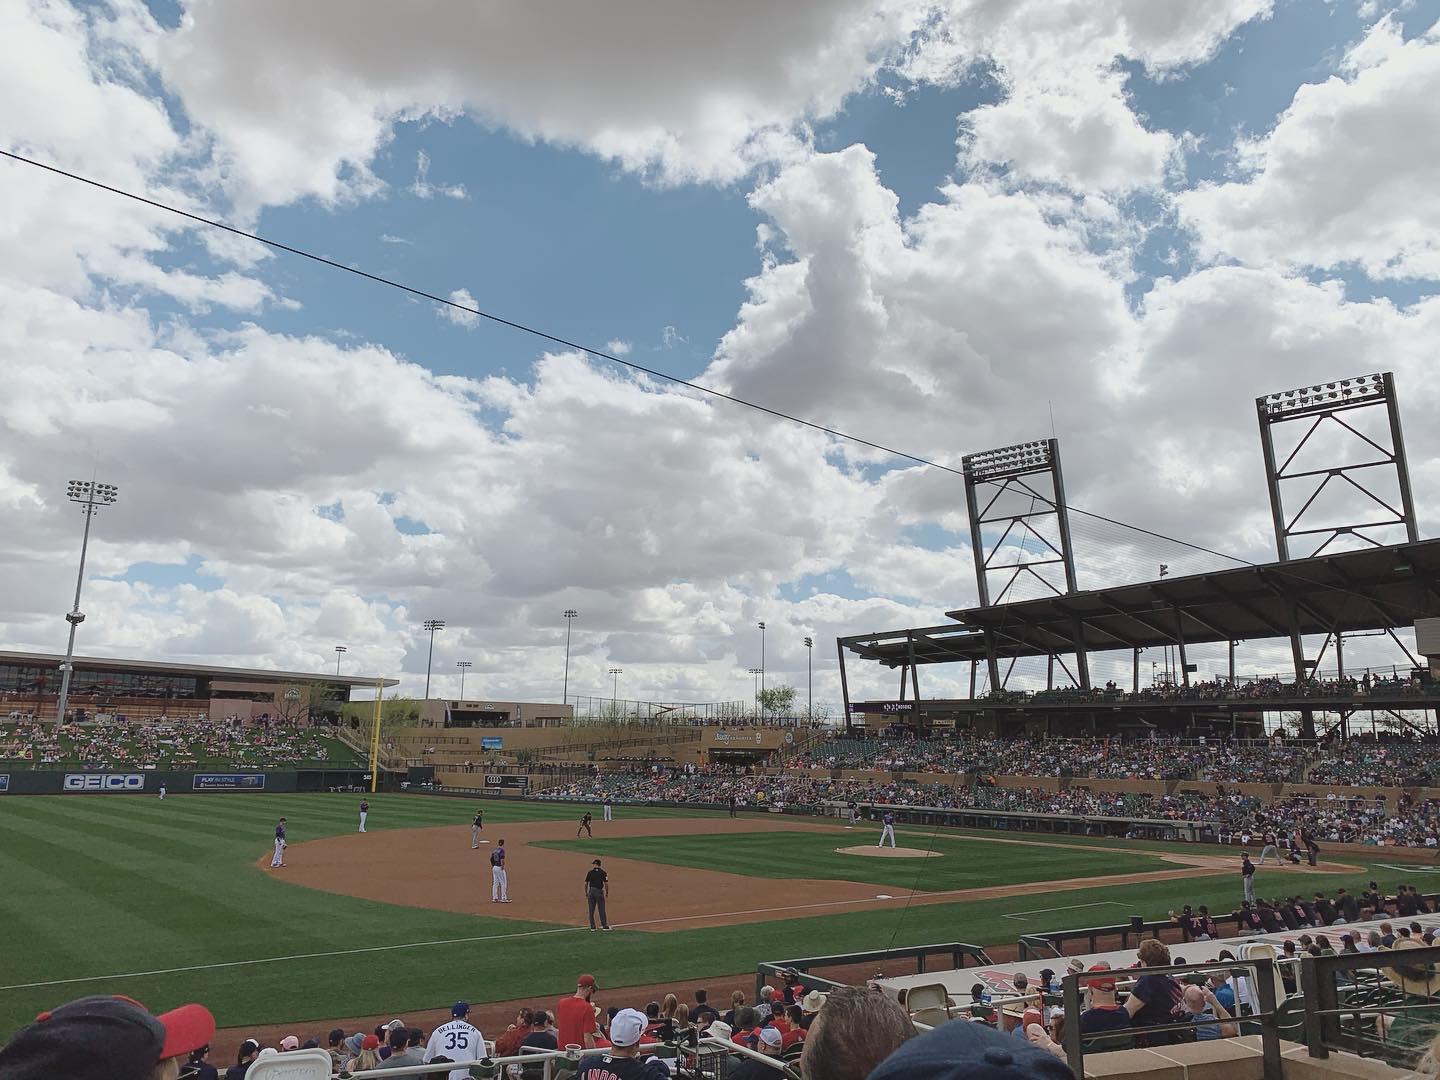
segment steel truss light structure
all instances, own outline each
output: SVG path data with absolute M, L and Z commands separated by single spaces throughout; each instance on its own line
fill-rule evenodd
M 1404 528 L 1407 541 L 1414 543 L 1419 537 L 1393 377 L 1389 372 L 1357 377 L 1258 397 L 1256 404 L 1278 555 L 1283 562 L 1296 557 L 1294 542 L 1309 537 L 1322 538 L 1306 555 L 1315 557 L 1346 536 L 1374 546 L 1383 546 L 1374 533 Z M 1354 447 L 1362 460 L 1343 460 L 1305 469 L 1297 462 L 1313 437 L 1326 426 L 1342 428 L 1355 437 Z M 1333 483 L 1345 484 L 1365 497 L 1372 510 L 1371 521 L 1324 521 L 1314 503 Z M 1341 414 L 1361 410 L 1385 410 L 1389 439 L 1388 447 L 1367 435 Z M 1306 421 L 1310 422 L 1288 455 L 1277 464 L 1276 428 Z M 1309 487 L 1309 494 L 1292 514 L 1286 511 L 1285 490 Z M 1376 489 L 1383 474 L 1393 474 L 1398 499 L 1383 497 Z

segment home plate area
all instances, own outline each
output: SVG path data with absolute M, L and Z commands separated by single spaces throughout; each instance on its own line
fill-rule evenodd
M 842 854 L 886 858 L 937 858 L 942 857 L 942 852 L 906 847 L 881 847 L 873 845 L 860 845 L 858 846 L 835 848 L 837 852 Z

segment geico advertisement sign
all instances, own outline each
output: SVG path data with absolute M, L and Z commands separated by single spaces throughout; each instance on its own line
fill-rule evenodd
M 135 792 L 144 791 L 146 776 L 139 774 L 86 773 L 88 774 L 65 774 L 62 791 L 69 793 L 85 793 L 90 792 L 113 793 Z

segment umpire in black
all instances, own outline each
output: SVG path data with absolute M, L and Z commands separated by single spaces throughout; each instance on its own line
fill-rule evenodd
M 585 894 L 587 902 L 589 924 L 592 931 L 596 931 L 596 917 L 598 909 L 600 928 L 607 931 L 612 930 L 608 923 L 606 906 L 609 890 L 607 872 L 602 869 L 601 860 L 596 858 L 585 878 Z

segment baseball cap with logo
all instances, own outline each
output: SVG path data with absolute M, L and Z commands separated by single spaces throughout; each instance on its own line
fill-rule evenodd
M 1116 978 L 1112 970 L 1095 965 L 1091 967 L 1089 971 L 1101 973 L 1089 977 L 1083 980 L 1085 984 L 1094 989 L 1104 992 L 1115 992 L 1117 985 Z
M 587 974 L 581 974 L 577 980 L 577 986 L 584 988 L 594 988 L 598 985 L 593 975 Z
M 457 1017 L 462 1017 L 468 1015 L 470 1011 L 470 1007 L 469 1003 L 463 1000 L 458 1000 L 452 1007 L 452 1016 Z
M 776 1047 L 780 1046 L 783 1040 L 780 1031 L 773 1027 L 768 1026 L 763 1028 L 759 1031 L 758 1037 L 760 1041 L 771 1047 Z
M 610 1042 L 617 1047 L 630 1047 L 639 1042 L 647 1027 L 647 1020 L 644 1014 L 634 1009 L 621 1009 L 610 1022 Z
M 283 1037 L 279 1044 L 279 1048 L 283 1051 L 293 1051 L 299 1049 L 300 1042 L 297 1036 L 293 1035 Z
M 159 1062 L 187 1054 L 208 1044 L 216 1031 L 215 1019 L 205 1007 L 191 1003 L 156 1017 L 134 1000 L 121 997 L 90 997 L 77 1000 L 38 1015 L 35 1022 L 21 1029 L 9 1044 L 0 1049 L 0 1074 L 8 1080 L 51 1080 L 57 1076 L 73 1080 L 148 1080 Z

